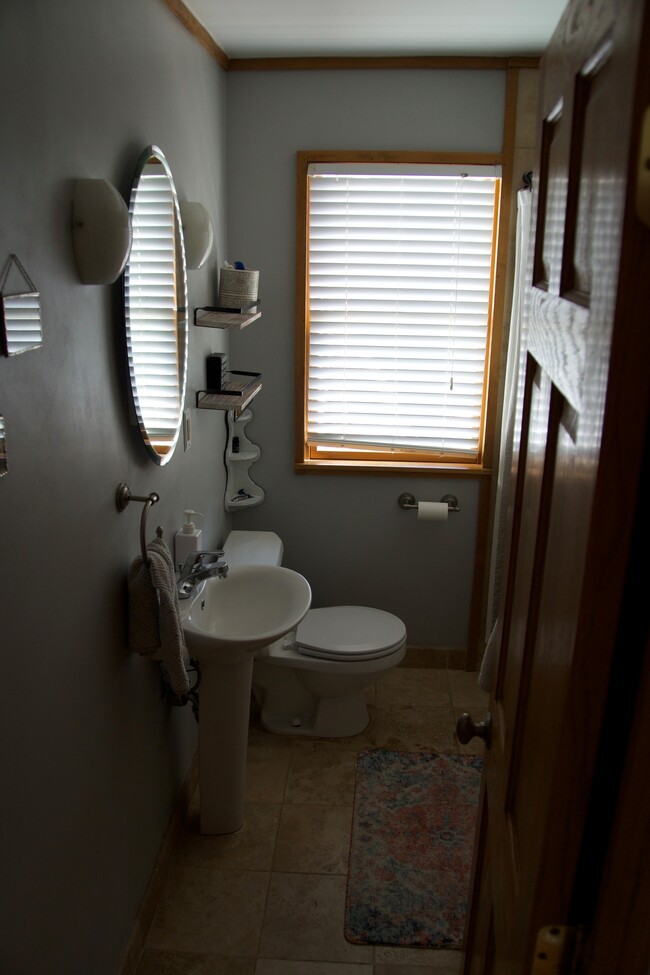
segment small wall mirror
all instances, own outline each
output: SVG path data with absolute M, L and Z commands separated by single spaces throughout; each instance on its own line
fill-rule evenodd
M 42 331 L 39 293 L 16 255 L 12 254 L 7 261 L 0 280 L 0 344 L 5 357 L 42 347 Z
M 131 252 L 124 271 L 124 302 L 127 348 L 132 396 L 140 430 L 149 455 L 156 464 L 163 465 L 170 460 L 178 440 L 181 427 L 187 375 L 188 327 L 186 263 L 179 205 L 171 170 L 161 150 L 155 146 L 148 146 L 141 155 L 136 169 L 129 205 L 133 238 Z

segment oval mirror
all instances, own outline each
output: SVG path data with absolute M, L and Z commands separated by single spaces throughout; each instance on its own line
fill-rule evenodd
M 188 330 L 186 265 L 179 204 L 171 171 L 162 151 L 157 146 L 149 146 L 141 155 L 136 170 L 129 203 L 133 239 L 131 251 L 124 271 L 124 305 L 128 361 L 133 401 L 140 430 L 149 456 L 161 466 L 170 460 L 177 442 L 181 426 L 187 374 Z

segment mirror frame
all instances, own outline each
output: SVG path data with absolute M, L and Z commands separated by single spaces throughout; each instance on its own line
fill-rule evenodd
M 7 474 L 7 463 L 6 440 L 6 435 L 5 431 L 6 429 L 4 416 L 0 413 L 0 478 Z
M 131 397 L 141 435 L 149 457 L 157 464 L 162 466 L 169 462 L 178 442 L 182 425 L 187 381 L 189 328 L 187 274 L 184 242 L 179 201 L 170 167 L 161 149 L 155 145 L 150 145 L 142 153 L 137 164 L 130 194 L 129 211 L 132 227 L 133 245 L 123 273 L 123 304 Z M 172 278 L 169 283 L 176 297 L 173 305 L 174 315 L 174 335 L 176 342 L 176 352 L 178 399 L 178 410 L 175 419 L 175 428 L 168 438 L 148 428 L 139 393 L 133 352 L 135 305 L 131 291 L 131 281 L 137 275 L 133 266 L 138 257 L 138 222 L 137 218 L 138 196 L 147 165 L 154 161 L 161 166 L 166 176 L 173 206 L 173 219 L 168 240 L 173 254 Z M 142 297 L 138 302 L 138 309 L 143 309 Z

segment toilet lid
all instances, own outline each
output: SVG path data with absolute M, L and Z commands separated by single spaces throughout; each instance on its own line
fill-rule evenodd
M 370 659 L 390 654 L 406 640 L 406 630 L 402 621 L 395 616 L 382 610 L 356 606 L 336 606 L 309 610 L 297 630 L 297 648 L 300 653 L 310 656 L 332 659 Z

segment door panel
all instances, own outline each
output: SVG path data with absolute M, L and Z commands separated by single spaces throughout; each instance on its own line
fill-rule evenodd
M 562 234 L 562 225 L 554 222 L 550 215 L 563 211 L 565 187 L 558 181 L 551 182 L 549 178 L 551 171 L 556 171 L 561 161 L 561 137 L 563 117 L 563 102 L 561 98 L 543 120 L 541 138 L 541 151 L 538 178 L 537 224 L 535 236 L 533 282 L 536 287 L 546 290 L 550 288 L 553 263 L 553 255 L 556 251 Z
M 607 70 L 612 48 L 611 38 L 607 38 L 576 76 L 573 107 L 573 115 L 568 180 L 564 241 L 561 271 L 560 294 L 569 300 L 588 306 L 592 284 L 592 244 L 594 239 L 592 219 L 596 209 L 591 198 L 598 192 L 596 173 L 590 169 L 589 160 L 593 159 L 602 135 L 599 130 L 602 118 L 607 117 L 605 111 L 609 88 Z

